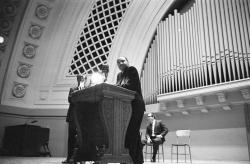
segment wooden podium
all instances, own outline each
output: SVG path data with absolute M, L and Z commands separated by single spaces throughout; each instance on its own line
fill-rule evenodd
M 125 137 L 128 124 L 129 123 L 132 111 L 131 102 L 134 98 L 135 92 L 116 86 L 104 83 L 102 83 L 86 89 L 75 92 L 72 96 L 72 101 L 74 108 L 73 108 L 79 142 L 78 161 L 99 161 L 99 163 L 132 163 L 132 161 L 125 146 Z

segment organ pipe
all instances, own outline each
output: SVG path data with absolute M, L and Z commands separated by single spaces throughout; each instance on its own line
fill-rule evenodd
M 147 104 L 156 103 L 158 94 L 165 94 L 211 85 L 238 80 L 250 77 L 250 28 L 250 1 L 246 0 L 196 0 L 194 4 L 184 13 L 179 13 L 176 9 L 173 15 L 169 14 L 166 18 L 162 19 L 157 28 L 155 36 L 147 53 L 142 72 L 141 77 L 144 98 Z

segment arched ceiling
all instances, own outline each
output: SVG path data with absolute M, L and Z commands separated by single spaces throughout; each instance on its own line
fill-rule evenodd
M 6 106 L 17 108 L 34 109 L 64 109 L 68 107 L 67 97 L 69 88 L 76 83 L 75 77 L 66 77 L 64 72 L 68 69 L 73 53 L 74 47 L 80 32 L 85 22 L 95 0 L 31 0 L 29 1 L 23 1 L 18 4 L 13 3 L 11 4 L 14 8 L 13 25 L 7 37 L 8 41 L 1 52 L 1 75 L 3 80 L 0 81 L 1 87 L 1 110 L 6 111 Z M 108 83 L 114 83 L 118 71 L 115 60 L 119 56 L 126 56 L 130 60 L 130 64 L 138 68 L 138 72 L 140 72 L 148 47 L 155 32 L 158 23 L 174 0 L 132 0 L 125 16 L 120 25 L 113 41 L 108 61 L 110 67 L 110 71 L 108 79 Z M 4 3 L 3 7 L 8 6 Z

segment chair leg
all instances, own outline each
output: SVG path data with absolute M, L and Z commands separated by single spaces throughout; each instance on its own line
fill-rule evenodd
M 192 163 L 191 150 L 190 146 L 187 147 L 189 147 L 189 151 L 190 161 Z
M 146 144 L 144 148 L 143 146 L 143 152 L 144 156 L 143 154 L 144 160 L 145 162 L 145 155 L 146 157 L 145 151 L 146 153 Z
M 158 161 L 159 163 L 160 155 L 160 151 L 158 146 L 158 153 L 157 151 L 158 155 Z
M 185 144 L 184 148 L 185 160 L 185 164 L 186 162 L 186 146 Z
M 50 150 L 48 146 L 48 144 L 46 144 L 47 150 L 49 154 L 49 157 L 52 157 Z
M 177 145 L 176 149 L 177 147 L 177 164 L 178 162 L 179 150 Z
M 151 150 L 150 156 L 151 154 L 150 159 L 151 160 L 153 156 L 153 146 L 150 146 Z
M 171 162 L 172 164 L 172 160 L 173 150 L 173 145 L 171 145 Z
M 42 152 L 40 152 L 40 155 L 44 156 L 48 156 L 51 157 L 52 156 L 50 152 L 50 150 L 48 146 L 48 143 L 44 143 L 41 147 Z
M 162 153 L 163 163 L 164 161 L 164 151 L 163 144 L 161 145 L 162 147 Z

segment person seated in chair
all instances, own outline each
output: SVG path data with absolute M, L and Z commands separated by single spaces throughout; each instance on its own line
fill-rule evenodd
M 147 124 L 145 139 L 141 141 L 143 145 L 148 144 L 152 144 L 153 146 L 153 155 L 151 161 L 152 162 L 156 162 L 156 155 L 159 148 L 159 145 L 163 143 L 165 140 L 165 136 L 168 132 L 168 128 L 166 126 L 161 120 L 157 120 L 155 119 L 155 115 L 153 113 L 149 113 L 147 116 L 149 122 L 148 126 Z

